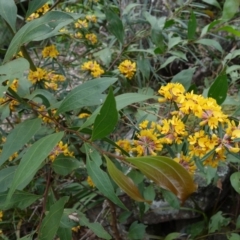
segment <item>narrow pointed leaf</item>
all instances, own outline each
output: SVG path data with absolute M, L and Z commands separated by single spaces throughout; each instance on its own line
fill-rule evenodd
M 5 204 L 7 196 L 7 193 L 1 193 L 0 196 L 0 209 L 3 210 L 7 210 L 15 207 L 21 209 L 25 209 L 42 197 L 41 195 L 37 195 L 27 192 L 20 191 L 16 191 L 10 200 L 7 205 Z
M 28 17 L 37 10 L 41 7 L 50 0 L 33 0 L 29 2 L 29 4 L 28 9 L 26 14 L 26 18 Z
M 201 39 L 194 42 L 197 43 L 211 47 L 215 48 L 216 49 L 222 53 L 223 53 L 223 51 L 222 47 L 219 42 L 215 41 L 217 40 L 209 39 Z
M 87 157 L 87 165 L 86 163 L 88 173 L 95 185 L 103 195 L 120 207 L 126 210 L 128 210 L 127 209 L 117 196 L 114 190 L 113 186 L 109 177 L 108 174 L 101 169 L 102 160 L 100 155 L 97 151 L 92 149 L 88 144 L 83 145 L 85 146 Z
M 110 9 L 106 9 L 105 14 L 106 12 L 107 26 L 108 30 L 116 37 L 119 42 L 123 44 L 124 42 L 124 30 L 122 22 L 118 15 L 113 11 Z
M 188 40 L 191 40 L 195 38 L 195 36 L 197 25 L 196 17 L 193 11 L 192 10 L 188 24 Z
M 211 86 L 208 92 L 208 97 L 211 97 L 215 99 L 220 106 L 225 100 L 227 96 L 228 89 L 228 85 L 227 78 L 226 74 L 222 74 L 217 77 Z
M 36 133 L 41 127 L 41 119 L 36 119 L 30 120 L 26 120 L 23 122 L 17 125 L 16 126 L 10 133 L 7 137 L 6 143 L 3 146 L 2 152 L 0 156 L 0 165 L 1 165 L 14 153 L 20 150 Z
M 1 1 L 0 2 L 0 14 L 2 17 L 8 24 L 11 28 L 14 33 L 16 32 L 16 26 L 17 12 L 17 8 L 15 3 L 14 0 L 3 0 Z
M 88 218 L 83 213 L 78 211 L 79 221 L 79 222 L 81 226 L 85 226 L 92 230 L 99 238 L 108 240 L 112 239 L 112 238 L 109 233 L 106 232 L 106 231 L 100 223 L 96 222 L 93 223 L 89 222 Z
M 60 141 L 64 134 L 63 132 L 59 132 L 47 136 L 42 138 L 33 144 L 28 150 L 21 160 L 21 161 L 17 169 L 15 174 L 8 194 L 7 201 L 7 203 L 10 199 L 15 190 L 30 176 L 31 176 L 37 172 L 42 163 L 47 157 L 53 149 L 56 144 Z
M 41 240 L 50 240 L 54 239 L 56 233 L 59 227 L 62 215 L 63 215 L 64 207 L 65 203 L 68 201 L 68 197 L 62 197 L 61 199 L 54 203 L 51 207 L 49 212 L 43 220 L 39 231 L 39 235 L 38 239 Z
M 134 165 L 145 175 L 152 180 L 161 187 L 170 191 L 174 193 L 181 201 L 185 201 L 189 195 L 191 195 L 196 189 L 192 176 L 188 173 L 186 169 L 182 167 L 182 166 L 171 159 L 167 157 L 157 156 L 145 156 L 143 157 L 136 157 L 126 158 L 126 160 Z
M 240 1 L 238 0 L 225 0 L 224 3 L 222 14 L 222 19 L 223 21 L 227 21 L 234 17 L 234 16 L 239 10 Z
M 116 102 L 114 97 L 112 88 L 110 88 L 109 93 L 104 103 L 101 108 L 99 113 L 96 118 L 94 124 L 92 136 L 92 141 L 102 138 L 108 135 L 113 131 L 115 126 L 116 126 L 118 119 L 118 112 L 116 108 Z
M 38 41 L 46 39 L 52 36 L 60 34 L 59 33 L 59 29 L 60 29 L 75 20 L 74 19 L 70 14 L 64 12 L 54 11 L 50 11 L 40 18 L 36 19 L 33 20 L 25 24 L 15 35 L 11 42 L 5 55 L 4 62 L 6 62 L 10 60 L 19 50 L 22 45 L 28 42 L 33 41 Z
M 133 199 L 139 202 L 146 202 L 150 203 L 152 201 L 149 201 L 143 198 L 140 193 L 139 190 L 135 184 L 132 179 L 125 175 L 119 170 L 116 167 L 107 156 L 105 156 L 107 163 L 107 168 L 109 173 L 111 177 L 118 186 L 127 194 Z
M 110 78 L 104 77 L 106 78 L 100 78 L 92 80 L 91 80 L 80 85 L 71 91 L 63 101 L 59 108 L 57 112 L 57 114 L 64 112 L 69 111 L 83 107 L 89 106 L 100 105 L 103 101 L 105 97 L 106 96 L 101 93 L 105 90 L 111 85 L 117 81 L 117 78 Z

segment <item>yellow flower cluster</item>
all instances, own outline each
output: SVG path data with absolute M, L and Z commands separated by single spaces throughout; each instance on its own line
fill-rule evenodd
M 158 122 L 151 122 L 146 120 L 139 124 L 139 130 L 135 135 L 133 140 L 120 140 L 116 143 L 119 147 L 133 156 L 160 155 L 162 150 L 168 151 L 170 146 L 173 152 L 177 150 L 174 160 L 183 166 L 192 174 L 196 169 L 195 161 L 199 161 L 205 166 L 217 167 L 220 161 L 224 161 L 228 152 L 236 153 L 240 152 L 240 145 L 238 140 L 240 137 L 240 124 L 236 125 L 235 121 L 230 121 L 227 116 L 222 112 L 221 108 L 213 98 L 205 98 L 201 95 L 194 94 L 193 92 L 185 92 L 184 86 L 179 83 L 171 83 L 161 87 L 158 92 L 163 96 L 159 100 L 159 102 L 169 101 L 170 103 L 175 102 L 170 106 L 175 106 L 175 111 L 172 111 L 169 117 Z M 182 153 L 181 147 L 184 142 L 186 150 Z M 121 154 L 120 150 L 116 149 L 117 153 Z
M 102 75 L 103 73 L 104 75 L 104 71 L 96 61 L 87 61 L 89 62 L 85 62 L 81 67 L 81 70 L 88 71 L 90 72 L 93 77 L 98 77 Z
M 126 60 L 122 62 L 121 62 L 119 66 L 118 67 L 119 70 L 121 74 L 123 74 L 126 78 L 131 79 L 132 79 L 132 78 L 134 75 L 136 71 L 136 63 L 134 62 L 129 61 L 131 60 Z
M 20 104 L 17 100 L 12 99 L 6 95 L 1 98 L 0 99 L 0 105 L 9 104 L 9 108 L 11 111 L 15 111 L 17 106 Z M 17 91 L 19 84 L 18 79 L 14 79 L 9 87 L 10 88 L 14 91 L 17 92 Z M 9 85 L 9 81 L 7 81 L 7 85 Z
M 59 53 L 56 48 L 55 45 L 52 45 L 45 47 L 42 52 L 43 57 L 45 58 L 49 57 L 52 58 L 56 58 L 59 54 Z
M 87 113 L 80 113 L 78 117 L 81 119 L 83 118 L 87 118 L 92 114 Z
M 34 19 L 38 18 L 42 15 L 43 15 L 47 12 L 48 12 L 50 7 L 49 6 L 48 4 L 44 4 L 41 8 L 39 8 L 36 12 L 31 14 L 27 19 L 27 21 L 30 21 Z
M 28 77 L 29 81 L 33 82 L 31 83 L 33 84 L 37 84 L 35 83 L 43 81 L 44 83 L 45 88 L 48 89 L 57 90 L 58 88 L 58 83 L 61 82 L 65 81 L 65 77 L 64 76 L 59 74 L 55 74 L 54 71 L 47 72 L 47 71 L 41 68 L 37 68 L 37 70 L 35 71 L 30 70 Z
M 95 187 L 95 185 L 92 180 L 90 176 L 87 177 L 87 182 L 90 187 Z
M 44 123 L 54 123 L 54 121 L 59 119 L 59 117 L 57 116 L 55 116 L 56 112 L 56 110 L 54 109 L 50 111 L 50 115 L 49 113 L 49 109 L 48 111 L 44 105 L 41 105 L 40 107 L 35 110 L 38 112 L 38 117 L 42 119 Z
M 49 159 L 53 162 L 56 158 L 58 155 L 63 154 L 65 156 L 69 156 L 73 157 L 74 155 L 75 154 L 68 149 L 68 144 L 64 144 L 62 143 L 64 142 L 60 141 L 55 148 L 54 148 L 49 156 Z
M 95 34 L 91 33 L 90 34 L 86 34 L 85 38 L 93 45 L 97 43 L 98 39 L 97 41 L 97 36 Z
M 82 20 L 79 19 L 75 24 L 76 29 L 77 28 L 81 28 L 79 29 L 83 28 L 87 28 L 88 27 L 88 23 L 86 19 Z
M 97 17 L 94 15 L 87 15 L 86 18 L 89 22 L 97 23 Z

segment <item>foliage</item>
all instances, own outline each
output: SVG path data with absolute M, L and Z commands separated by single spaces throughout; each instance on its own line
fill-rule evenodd
M 239 225 L 239 215 L 228 216 L 216 205 L 210 214 L 197 205 L 189 209 L 184 205 L 201 186 L 200 178 L 207 185 L 216 185 L 221 191 L 223 185 L 219 168 L 235 169 L 230 178 L 232 188 L 239 194 L 239 177 L 240 127 L 238 118 L 239 108 L 239 66 L 237 62 L 240 54 L 235 39 L 240 36 L 237 26 L 239 2 L 231 0 L 221 1 L 187 1 L 179 5 L 172 11 L 173 7 L 164 2 L 167 11 L 164 16 L 155 11 L 153 3 L 127 3 L 124 7 L 116 1 L 64 1 L 32 0 L 26 10 L 23 1 L 17 2 L 10 0 L 0 2 L 1 27 L 9 31 L 8 49 L 0 49 L 3 56 L 0 68 L 0 127 L 1 133 L 0 178 L 0 234 L 3 239 L 29 239 L 34 238 L 51 240 L 57 237 L 61 239 L 85 239 L 92 235 L 97 239 L 173 239 L 183 236 L 179 232 L 164 233 L 159 236 L 150 236 L 146 225 L 141 222 L 145 215 L 153 210 L 153 204 L 156 199 L 167 203 L 170 209 L 176 211 L 186 210 L 200 214 L 203 218 L 183 230 L 189 239 L 204 239 L 213 235 L 225 234 L 228 239 L 238 239 Z M 95 212 L 100 205 L 101 210 L 93 218 L 91 211 Z M 23 16 L 19 16 L 19 7 L 25 9 Z M 128 223 L 130 214 L 134 220 Z

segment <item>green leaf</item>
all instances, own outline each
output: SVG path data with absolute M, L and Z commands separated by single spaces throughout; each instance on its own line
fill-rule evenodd
M 240 215 L 238 215 L 238 217 L 236 221 L 236 229 L 240 229 Z
M 221 7 L 217 0 L 201 0 L 204 2 L 208 4 L 216 7 L 220 9 L 221 9 Z
M 60 175 L 65 176 L 69 174 L 74 170 L 80 167 L 80 162 L 76 159 L 75 158 L 62 155 L 61 155 L 57 157 L 52 164 L 52 169 L 53 167 L 54 172 Z
M 169 37 L 168 48 L 168 50 L 172 49 L 172 48 L 182 42 L 182 39 L 179 37 Z
M 80 85 L 71 91 L 63 101 L 59 108 L 57 112 L 57 114 L 64 112 L 69 111 L 83 107 L 89 106 L 100 105 L 106 96 L 101 93 L 105 90 L 111 85 L 117 81 L 117 78 L 110 78 L 106 77 L 104 78 L 100 78 L 92 80 L 91 80 Z
M 213 47 L 222 53 L 223 53 L 223 50 L 220 44 L 216 40 L 210 39 L 201 39 L 194 42 L 200 44 L 205 45 L 211 47 Z
M 180 209 L 180 203 L 176 196 L 177 195 L 175 195 L 171 192 L 167 190 L 163 189 L 161 191 L 163 195 L 163 198 L 168 202 L 170 206 L 176 209 Z
M 100 59 L 101 61 L 104 65 L 104 66 L 109 67 L 110 64 L 112 60 L 112 56 L 113 50 L 111 48 L 107 47 L 108 48 L 105 48 L 99 51 L 94 53 L 93 56 Z
M 61 240 L 72 240 L 72 232 L 71 228 L 65 228 L 59 227 L 58 232 L 57 230 L 57 234 L 60 239 Z
M 160 54 L 164 52 L 166 48 L 165 42 L 164 41 L 164 37 L 161 29 L 160 29 L 156 27 L 154 27 L 153 29 L 152 27 L 151 36 L 152 42 L 154 43 L 157 48 L 157 53 L 155 48 L 155 53 L 158 54 Z
M 226 226 L 230 223 L 231 219 L 230 218 L 226 218 L 222 216 L 222 211 L 217 212 L 215 215 L 214 214 L 211 218 L 209 224 L 209 233 L 213 233 L 222 229 L 222 227 Z
M 188 40 L 193 40 L 195 37 L 197 25 L 196 17 L 193 11 L 192 10 L 188 24 Z
M 30 147 L 21 160 L 13 179 L 8 195 L 7 200 L 7 204 L 9 200 L 10 201 L 12 195 L 17 188 L 30 176 L 31 176 L 37 172 L 42 163 L 47 157 L 53 149 L 56 144 L 60 141 L 64 134 L 64 132 L 59 132 L 47 136 L 42 138 L 36 142 Z
M 6 0 L 4 1 L 0 1 L 0 14 L 5 21 L 6 21 L 11 28 L 14 33 L 16 32 L 16 26 L 17 12 L 17 8 L 15 3 L 14 0 Z
M 160 69 L 165 68 L 168 64 L 172 63 L 175 59 L 179 59 L 178 58 L 177 56 L 172 56 L 168 58 L 164 61 L 163 65 L 162 63 Z
M 141 94 L 135 93 L 125 93 L 127 94 L 122 94 L 118 96 L 115 97 L 117 111 L 118 111 L 131 104 L 137 102 L 141 102 L 151 98 L 154 98 L 154 96 Z M 86 121 L 81 127 L 82 129 L 87 127 L 94 123 L 94 121 L 96 117 L 100 110 L 100 108 L 97 108 L 94 112 Z
M 30 234 L 19 239 L 17 240 L 32 240 L 33 238 L 33 233 Z
M 117 205 L 126 210 L 128 210 L 115 194 L 113 186 L 107 173 L 102 170 L 100 166 L 102 165 L 102 162 L 101 157 L 97 151 L 92 149 L 88 144 L 84 144 L 86 150 L 87 158 L 87 165 L 86 163 L 88 173 L 95 185 L 103 195 L 109 199 Z
M 183 88 L 188 89 L 191 85 L 192 80 L 194 72 L 195 72 L 195 67 L 193 68 L 189 68 L 185 70 L 183 70 L 177 74 L 172 78 L 171 82 L 176 83 L 176 82 L 180 83 L 185 87 Z
M 174 193 L 181 201 L 185 201 L 196 189 L 192 176 L 187 172 L 187 170 L 173 160 L 167 157 L 159 156 L 146 156 L 142 157 L 127 157 L 126 160 L 134 165 L 145 175 L 152 180 L 162 188 L 166 189 Z
M 95 120 L 93 128 L 92 137 L 92 141 L 103 138 L 104 137 L 110 134 L 114 129 L 118 121 L 118 112 L 116 108 L 116 102 L 114 97 L 112 88 L 110 88 L 108 95 L 100 110 L 100 111 Z
M 29 2 L 28 9 L 26 14 L 26 18 L 27 18 L 33 13 L 40 8 L 46 3 L 50 1 L 48 0 L 33 0 Z
M 218 29 L 220 31 L 225 31 L 234 35 L 238 37 L 240 37 L 240 31 L 233 28 L 233 26 L 224 26 Z
M 240 1 L 238 0 L 225 0 L 224 2 L 222 14 L 221 20 L 222 19 L 223 21 L 227 21 L 233 18 L 234 16 L 239 10 Z
M 41 240 L 50 240 L 54 239 L 54 237 L 59 227 L 61 218 L 64 210 L 64 206 L 66 202 L 67 202 L 69 197 L 63 197 L 61 198 L 51 206 L 49 213 L 45 216 L 43 220 L 39 230 L 39 234 L 38 239 Z
M 15 207 L 23 210 L 24 209 L 25 209 L 43 196 L 37 195 L 36 195 L 26 192 L 20 191 L 16 191 L 12 196 L 10 200 L 7 205 L 5 204 L 7 197 L 7 193 L 1 193 L 0 196 L 0 209 L 3 210 L 7 210 Z
M 105 231 L 105 230 L 100 223 L 96 222 L 92 223 L 91 224 L 84 214 L 78 211 L 79 221 L 79 222 L 81 226 L 85 226 L 92 230 L 98 237 L 104 239 L 109 240 L 113 238 Z
M 204 221 L 199 221 L 199 222 L 191 224 L 186 227 L 186 233 L 190 234 L 193 240 L 196 236 L 199 236 L 204 230 L 205 232 L 206 222 Z
M 10 166 L 12 167 L 7 167 L 1 170 L 0 171 L 0 192 L 4 192 L 7 191 L 7 190 L 11 184 L 14 174 L 17 168 L 17 166 Z
M 146 202 L 150 203 L 152 201 L 145 200 L 141 195 L 138 188 L 137 187 L 134 183 L 132 179 L 125 175 L 119 170 L 116 167 L 107 156 L 105 156 L 107 163 L 107 168 L 109 173 L 111 177 L 118 186 L 128 195 L 133 199 L 136 201 L 142 202 Z
M 228 240 L 240 240 L 240 235 L 236 233 L 232 233 L 227 236 L 228 238 Z
M 137 65 L 144 78 L 148 80 L 150 76 L 150 71 L 151 67 L 149 59 L 146 58 L 142 56 L 142 57 L 140 56 L 137 61 Z
M 124 30 L 123 25 L 121 20 L 115 12 L 108 8 L 108 9 L 105 10 L 106 17 L 107 21 L 107 27 L 109 31 L 110 32 L 116 37 L 118 41 L 122 44 L 124 43 Z
M 228 86 L 227 77 L 225 73 L 220 75 L 215 79 L 215 80 L 211 86 L 208 92 L 208 97 L 211 97 L 215 99 L 220 106 L 225 100 L 227 96 L 228 88 Z
M 129 229 L 128 234 L 128 239 L 131 240 L 135 240 L 144 239 L 145 231 L 145 230 L 147 226 L 141 223 L 139 223 L 136 221 L 132 223 Z
M 54 11 L 50 11 L 40 18 L 31 21 L 25 24 L 15 35 L 11 42 L 5 55 L 4 62 L 6 62 L 10 60 L 19 50 L 19 49 L 22 45 L 31 41 L 39 41 L 52 37 L 52 36 L 60 34 L 59 31 L 62 28 L 66 25 L 72 22 L 74 19 L 71 14 L 70 14 L 63 12 Z
M 2 152 L 0 156 L 0 165 L 1 165 L 14 153 L 20 150 L 36 133 L 41 127 L 41 119 L 35 118 L 37 119 L 30 120 L 26 120 L 23 122 L 17 125 L 16 126 L 10 133 L 7 137 L 5 144 L 3 146 Z
M 237 172 L 233 173 L 230 177 L 230 181 L 232 186 L 235 190 L 236 192 L 240 194 L 240 172 Z
M 181 235 L 181 233 L 174 232 L 176 233 L 171 233 L 167 235 L 164 239 L 165 240 L 172 240 L 179 239 L 179 238 Z
M 3 82 L 7 80 L 12 80 L 16 78 L 21 79 L 22 78 L 25 71 L 29 69 L 29 64 L 27 60 L 23 58 L 18 58 L 5 64 L 1 66 L 0 67 L 0 80 L 1 86 Z M 1 90 L 0 97 L 4 96 L 3 95 L 3 92 Z M 7 87 L 6 88 L 7 90 Z

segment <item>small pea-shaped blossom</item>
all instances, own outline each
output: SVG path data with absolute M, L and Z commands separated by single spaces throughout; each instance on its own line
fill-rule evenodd
M 136 71 L 136 63 L 134 62 L 129 61 L 131 60 L 126 60 L 122 62 L 121 62 L 119 66 L 118 67 L 119 70 L 121 74 L 123 74 L 126 78 L 131 79 L 132 79 L 132 78 L 134 75 Z
M 96 23 L 97 21 L 97 17 L 94 15 L 88 15 L 87 14 L 86 19 L 90 22 Z
M 75 27 L 78 28 L 87 28 L 88 27 L 88 23 L 87 20 L 80 20 L 80 19 L 75 23 Z

